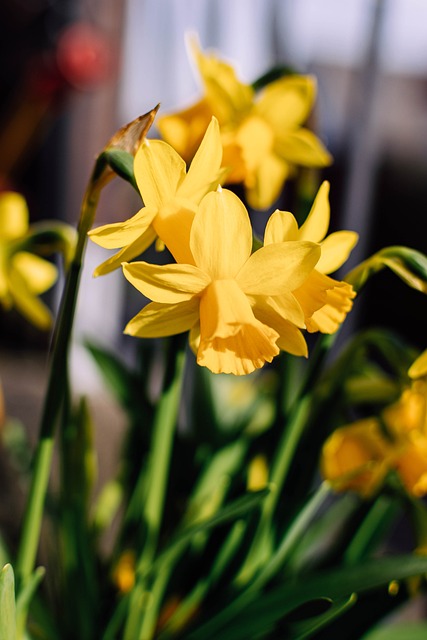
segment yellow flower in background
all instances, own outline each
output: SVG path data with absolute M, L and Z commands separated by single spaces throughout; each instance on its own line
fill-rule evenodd
M 13 192 L 5 192 L 0 195 L 0 304 L 6 309 L 16 308 L 28 321 L 41 329 L 49 329 L 52 322 L 50 311 L 38 297 L 49 289 L 55 282 L 57 278 L 57 269 L 53 264 L 34 254 L 24 250 L 26 239 L 29 233 L 29 215 L 26 201 L 20 194 Z
M 366 497 L 370 496 L 382 481 L 387 471 L 394 470 L 398 475 L 403 485 L 410 494 L 420 498 L 427 494 L 427 385 L 425 351 L 409 368 L 409 375 L 420 377 L 413 381 L 409 387 L 404 389 L 399 399 L 381 412 L 380 418 L 372 417 L 338 429 L 331 435 L 324 445 L 322 453 L 321 467 L 324 477 L 332 482 L 337 491 L 352 490 Z
M 134 166 L 135 178 L 145 206 L 135 215 L 127 221 L 105 225 L 88 232 L 92 241 L 107 249 L 120 249 L 120 251 L 96 268 L 94 275 L 103 275 L 119 267 L 121 263 L 131 260 L 139 255 L 152 244 L 157 236 L 166 245 L 177 261 L 188 262 L 190 258 L 189 238 L 192 222 L 199 203 L 204 195 L 217 187 L 224 173 L 220 170 L 222 151 L 218 123 L 214 117 L 206 130 L 202 141 L 187 173 L 185 162 L 171 146 L 160 140 L 144 140 L 135 157 Z
M 314 167 L 324 167 L 332 162 L 331 156 L 313 132 L 303 126 L 312 110 L 316 95 L 316 81 L 310 76 L 287 76 L 273 82 L 263 89 L 258 95 L 252 87 L 243 83 L 238 79 L 232 66 L 213 55 L 205 54 L 194 44 L 193 52 L 202 79 L 205 95 L 197 104 L 179 113 L 159 118 L 158 125 L 162 137 L 174 147 L 187 160 L 191 158 L 198 138 L 212 115 L 216 116 L 220 124 L 224 151 L 223 165 L 231 170 L 226 179 L 228 183 L 243 182 L 248 203 L 255 209 L 264 209 L 272 205 L 279 195 L 286 180 L 293 172 L 295 166 Z
M 374 418 L 369 418 L 335 430 L 323 446 L 321 461 L 321 472 L 324 478 L 330 481 L 336 491 L 354 491 L 365 497 L 371 496 L 381 485 L 389 468 L 388 459 L 390 454 L 388 444 L 382 435 L 378 420 Z
M 321 248 L 321 255 L 315 269 L 298 290 L 292 292 L 303 310 L 306 326 L 309 332 L 319 331 L 325 333 L 334 333 L 352 308 L 352 299 L 356 296 L 353 288 L 347 283 L 330 278 L 327 274 L 335 271 L 345 263 L 359 236 L 353 231 L 340 231 L 327 235 L 330 221 L 329 188 L 329 182 L 323 182 L 320 188 L 307 218 L 300 228 L 293 214 L 289 212 L 276 210 L 270 218 L 266 226 L 264 238 L 264 246 L 279 242 L 304 240 L 319 243 Z
M 301 344 L 300 330 L 288 319 L 295 314 L 291 292 L 299 287 L 309 275 L 320 257 L 320 249 L 317 244 L 304 241 L 277 243 L 260 249 L 251 255 L 252 243 L 252 231 L 248 213 L 239 198 L 229 191 L 219 189 L 215 192 L 207 194 L 202 200 L 191 227 L 190 238 L 191 261 L 185 264 L 157 265 L 139 262 L 123 265 L 125 276 L 141 293 L 153 301 L 128 323 L 125 333 L 139 337 L 161 337 L 191 330 L 190 341 L 197 355 L 197 363 L 217 373 L 247 374 L 269 362 L 278 354 L 282 343 L 291 345 L 296 352 L 305 353 L 305 341 Z M 274 296 L 280 296 L 280 304 L 273 305 Z

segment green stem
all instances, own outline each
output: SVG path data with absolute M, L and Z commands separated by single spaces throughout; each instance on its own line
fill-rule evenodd
M 175 349 L 165 387 L 158 403 L 154 420 L 152 441 L 145 480 L 146 494 L 141 515 L 146 528 L 146 537 L 143 549 L 137 565 L 137 574 L 144 575 L 152 563 L 156 553 L 159 535 L 163 517 L 164 506 L 177 417 L 180 401 L 185 358 L 185 350 L 173 343 Z M 156 589 L 150 594 L 150 601 L 147 609 L 141 605 L 147 582 L 147 578 L 140 578 L 137 582 L 130 601 L 129 614 L 125 631 L 124 640 L 135 640 L 141 638 L 150 638 L 154 631 L 156 620 L 152 613 L 157 612 L 164 586 L 160 588 L 162 581 L 155 580 Z M 181 344 L 182 336 L 176 337 Z
M 82 207 L 79 228 L 77 247 L 69 269 L 56 327 L 51 366 L 41 419 L 39 440 L 35 452 L 33 471 L 18 553 L 16 566 L 19 585 L 24 587 L 34 569 L 41 528 L 44 504 L 50 473 L 53 450 L 55 429 L 62 405 L 66 383 L 67 359 L 73 323 L 83 257 L 88 231 L 93 222 L 100 192 L 90 181 Z

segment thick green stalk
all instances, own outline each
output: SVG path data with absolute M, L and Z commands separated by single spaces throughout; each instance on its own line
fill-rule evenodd
M 49 379 L 41 419 L 39 440 L 35 452 L 30 490 L 23 522 L 22 533 L 16 564 L 18 584 L 24 586 L 34 569 L 41 528 L 44 504 L 51 467 L 55 429 L 63 401 L 66 384 L 67 360 L 71 336 L 83 257 L 88 230 L 92 225 L 100 193 L 91 180 L 82 207 L 79 225 L 77 247 L 69 269 L 56 327 Z

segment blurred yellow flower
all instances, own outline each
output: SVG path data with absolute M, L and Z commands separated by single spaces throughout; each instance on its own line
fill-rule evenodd
M 335 430 L 323 446 L 321 461 L 321 471 L 324 478 L 330 481 L 333 487 L 338 491 L 354 491 L 365 497 L 371 496 L 381 485 L 389 468 L 388 462 L 389 454 L 388 444 L 382 435 L 378 420 L 374 418 L 368 418 L 340 428 Z
M 272 205 L 279 195 L 285 181 L 292 173 L 295 166 L 324 167 L 331 163 L 331 156 L 317 137 L 308 129 L 303 127 L 312 109 L 316 94 L 315 80 L 309 76 L 286 76 L 269 84 L 258 95 L 252 87 L 243 83 L 238 79 L 232 66 L 213 55 L 204 54 L 195 43 L 193 52 L 203 83 L 205 95 L 196 105 L 179 113 L 159 118 L 158 125 L 162 137 L 168 142 L 187 160 L 191 159 L 199 137 L 211 115 L 217 116 L 220 125 L 224 150 L 223 165 L 231 170 L 226 179 L 229 183 L 244 182 L 248 204 L 257 209 L 264 209 Z
M 29 237 L 29 216 L 26 201 L 20 194 L 13 192 L 5 192 L 0 195 L 0 304 L 7 310 L 14 307 L 30 322 L 41 329 L 49 329 L 52 323 L 50 311 L 38 297 L 52 286 L 57 278 L 57 270 L 54 265 L 38 256 L 25 250 L 26 241 Z
M 218 123 L 213 117 L 188 171 L 183 160 L 173 148 L 163 141 L 155 140 L 144 140 L 135 157 L 134 166 L 135 178 L 145 206 L 128 221 L 104 225 L 89 232 L 90 240 L 107 249 L 120 249 L 120 251 L 96 268 L 94 275 L 103 275 L 119 267 L 121 263 L 131 260 L 139 255 L 152 244 L 157 236 L 162 240 L 177 261 L 188 262 L 190 256 L 189 245 L 190 228 L 199 203 L 204 195 L 217 187 L 223 174 L 220 170 L 222 151 Z
M 320 257 L 320 247 L 315 243 L 303 241 L 276 243 L 262 248 L 251 255 L 252 243 L 252 230 L 248 214 L 242 202 L 231 191 L 218 189 L 202 199 L 191 228 L 189 246 L 192 258 L 185 264 L 157 265 L 139 262 L 123 265 L 125 276 L 142 294 L 153 300 L 128 323 L 125 332 L 138 337 L 161 337 L 191 330 L 190 342 L 197 355 L 197 363 L 217 373 L 247 374 L 271 361 L 282 347 L 282 341 L 301 355 L 305 353 L 305 343 L 300 331 L 286 316 L 293 317 L 295 304 L 291 292 L 299 287 L 309 275 Z M 273 305 L 274 296 L 280 296 L 280 305 Z
M 382 411 L 379 418 L 373 417 L 336 430 L 326 442 L 323 448 L 321 466 L 324 477 L 332 481 L 337 490 L 353 490 L 366 497 L 376 489 L 388 470 L 395 470 L 408 493 L 420 498 L 427 494 L 427 380 L 420 377 L 412 382 L 408 388 L 404 389 L 399 399 Z M 409 370 L 414 375 L 418 373 L 425 375 L 424 361 L 425 351 L 414 363 Z
M 293 214 L 289 212 L 276 210 L 270 218 L 266 226 L 264 238 L 265 246 L 278 242 L 304 240 L 319 243 L 321 248 L 321 256 L 313 272 L 293 294 L 303 309 L 306 326 L 309 332 L 319 331 L 325 333 L 334 333 L 352 308 L 352 300 L 356 295 L 351 285 L 331 278 L 327 274 L 337 270 L 346 261 L 358 238 L 357 233 L 350 231 L 339 231 L 326 236 L 330 223 L 329 183 L 324 181 L 320 188 L 307 218 L 300 228 Z

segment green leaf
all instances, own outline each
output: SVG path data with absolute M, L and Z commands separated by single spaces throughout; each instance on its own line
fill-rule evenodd
M 402 246 L 392 246 L 381 250 L 363 262 L 350 272 L 344 279 L 352 285 L 356 291 L 360 291 L 370 277 L 384 268 L 388 267 L 409 286 L 424 293 L 427 293 L 427 256 L 420 252 L 410 248 Z
M 304 640 L 312 636 L 312 634 L 320 630 L 326 626 L 344 613 L 356 603 L 357 599 L 354 593 L 348 598 L 330 603 L 330 607 L 326 611 L 326 612 L 320 615 L 291 626 L 290 633 L 290 637 L 293 640 Z
M 16 636 L 16 616 L 15 597 L 14 574 L 12 566 L 10 564 L 6 564 L 0 572 L 0 640 L 14 640 Z
M 271 488 L 267 488 L 260 491 L 248 493 L 242 497 L 235 500 L 222 508 L 211 517 L 194 524 L 180 532 L 162 552 L 157 557 L 150 569 L 150 572 L 159 565 L 167 561 L 170 556 L 174 555 L 177 549 L 187 544 L 197 535 L 209 530 L 240 519 L 244 517 L 260 505 L 270 492 Z
M 245 640 L 255 627 L 268 630 L 289 613 L 306 602 L 321 598 L 328 598 L 333 601 L 347 597 L 352 594 L 372 590 L 381 586 L 385 588 L 392 581 L 427 573 L 427 557 L 405 555 L 388 558 L 370 559 L 352 567 L 342 566 L 336 569 L 292 579 L 262 594 L 254 593 L 247 601 L 244 608 L 239 607 L 238 614 L 228 616 L 227 621 L 214 618 L 201 626 L 188 636 L 189 640 L 207 640 L 221 637 L 221 640 Z
M 134 156 L 126 151 L 116 148 L 108 148 L 102 154 L 108 164 L 115 173 L 128 182 L 138 191 L 134 175 L 134 171 L 133 167 L 134 163 Z
M 367 634 L 365 634 L 361 640 L 425 640 L 427 637 L 427 623 L 423 622 L 407 622 L 398 624 L 382 626 L 371 631 Z

